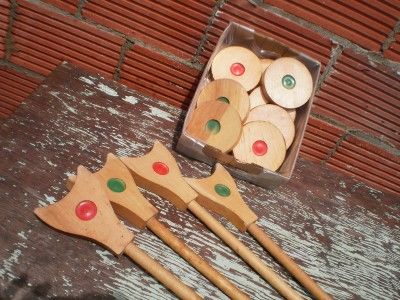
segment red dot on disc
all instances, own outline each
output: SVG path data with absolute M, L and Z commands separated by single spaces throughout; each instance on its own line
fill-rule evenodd
M 161 162 L 155 162 L 152 167 L 155 172 L 160 175 L 165 175 L 169 173 L 169 168 L 165 163 Z
M 233 63 L 230 68 L 231 73 L 236 76 L 242 76 L 245 71 L 245 67 L 240 63 Z
M 260 140 L 258 140 L 253 143 L 252 148 L 253 153 L 258 156 L 261 156 L 266 154 L 268 150 L 268 146 L 267 145 L 264 141 Z
M 96 216 L 97 212 L 97 207 L 95 203 L 89 200 L 83 200 L 85 201 L 81 201 L 77 206 L 76 205 L 75 212 L 78 218 L 84 221 L 86 221 L 90 220 Z

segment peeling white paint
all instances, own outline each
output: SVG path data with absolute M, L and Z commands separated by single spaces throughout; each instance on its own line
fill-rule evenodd
M 86 83 L 90 85 L 94 85 L 95 83 L 90 79 L 86 77 L 81 76 L 80 78 L 79 76 L 79 80 Z
M 61 93 L 54 91 L 50 91 L 49 93 L 60 101 L 61 101 L 61 102 L 67 109 L 69 111 L 75 114 L 77 114 L 77 110 L 68 105 L 59 95 Z
M 118 95 L 118 94 L 115 90 L 108 86 L 102 83 L 99 83 L 96 88 L 97 89 L 101 91 L 110 96 L 117 97 Z
M 129 103 L 134 105 L 138 103 L 139 101 L 139 99 L 133 96 L 126 96 L 122 99 L 125 101 Z
M 88 90 L 84 89 L 86 90 L 81 93 L 81 94 L 85 96 L 91 96 L 95 94 L 95 92 Z
M 107 109 L 111 114 L 116 115 L 122 115 L 122 113 L 115 109 L 111 107 L 108 107 Z
M 335 195 L 334 197 L 338 200 L 345 202 L 346 200 L 344 196 L 342 195 Z
M 72 172 L 66 171 L 68 172 L 64 172 L 64 174 L 66 177 L 75 176 L 76 174 Z
M 45 198 L 45 202 L 46 201 L 48 205 L 50 205 L 56 202 L 57 201 L 55 197 L 51 196 L 49 196 L 46 194 L 44 194 Z
M 63 285 L 65 287 L 72 287 L 72 285 L 71 280 L 64 275 L 63 274 L 62 278 L 64 282 Z
M 150 117 L 156 117 L 169 121 L 173 122 L 173 116 L 169 113 L 165 111 L 155 107 L 150 107 L 150 112 L 143 112 L 143 115 Z
M 24 231 L 22 231 L 16 234 L 22 238 L 22 239 L 27 240 L 27 238 Z
M 103 263 L 109 266 L 113 266 L 118 263 L 116 261 L 116 260 L 113 254 L 110 252 L 106 250 L 102 250 L 98 249 L 96 252 L 101 258 Z
M 38 203 L 40 207 L 46 207 L 47 205 L 47 203 L 43 202 L 45 201 L 39 200 Z
M 45 161 L 51 166 L 53 167 L 57 167 L 57 164 L 54 163 L 49 160 L 45 157 L 44 156 Z
M 18 260 L 22 253 L 20 249 L 15 249 L 7 259 L 4 259 L 2 265 L 0 269 L 0 278 L 5 279 L 6 276 L 11 279 L 15 279 L 16 277 L 12 272 L 12 268 L 14 264 L 18 264 Z

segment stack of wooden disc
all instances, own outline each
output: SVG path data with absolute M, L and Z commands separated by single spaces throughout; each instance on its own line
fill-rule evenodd
M 204 87 L 197 98 L 196 107 L 187 126 L 187 132 L 193 137 L 226 153 L 233 151 L 234 157 L 240 161 L 248 163 L 254 163 L 273 171 L 277 170 L 285 160 L 286 151 L 291 145 L 295 137 L 295 127 L 296 109 L 306 103 L 312 94 L 313 82 L 310 72 L 305 65 L 295 58 L 284 57 L 274 60 L 266 58 L 261 59 L 249 49 L 237 46 L 231 46 L 223 49 L 216 55 L 212 63 L 211 70 L 213 80 Z

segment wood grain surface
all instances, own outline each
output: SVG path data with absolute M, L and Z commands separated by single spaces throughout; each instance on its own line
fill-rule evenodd
M 169 291 L 125 257 L 117 258 L 93 243 L 54 231 L 38 220 L 32 212 L 35 207 L 44 206 L 67 194 L 65 183 L 68 176 L 75 172 L 77 165 L 83 164 L 94 172 L 104 164 L 107 153 L 112 152 L 119 156 L 133 156 L 147 153 L 156 139 L 171 149 L 177 140 L 185 112 L 164 103 L 146 98 L 118 84 L 76 69 L 67 64 L 61 64 L 0 128 L 0 295 L 0 299 L 34 299 L 38 298 L 71 299 L 175 299 Z M 244 199 L 259 217 L 258 224 L 314 279 L 336 299 L 398 299 L 400 294 L 399 280 L 400 276 L 400 196 L 381 192 L 323 166 L 309 162 L 300 158 L 291 181 L 286 185 L 270 191 L 236 179 L 238 186 Z M 199 254 L 240 287 L 254 299 L 282 299 L 279 295 L 190 213 L 178 211 L 167 202 L 147 191 L 142 191 L 160 211 L 160 220 Z M 135 234 L 135 243 L 207 299 L 227 299 L 225 295 L 212 285 L 150 232 L 132 228 Z M 241 233 L 222 217 L 218 219 L 308 300 L 310 296 L 267 254 L 248 233 Z M 204 177 L 210 175 L 211 167 L 175 154 L 185 177 Z

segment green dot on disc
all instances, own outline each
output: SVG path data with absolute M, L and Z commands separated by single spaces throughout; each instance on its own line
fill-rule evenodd
M 126 185 L 124 181 L 122 179 L 116 178 L 112 178 L 108 180 L 107 183 L 108 188 L 114 192 L 122 192 L 126 189 Z
M 218 120 L 212 119 L 208 121 L 207 121 L 206 125 L 206 129 L 209 133 L 214 134 L 216 134 L 220 131 L 221 127 L 220 122 Z
M 230 104 L 230 102 L 228 98 L 224 96 L 221 96 L 216 99 L 223 102 L 224 102 L 228 104 Z
M 294 77 L 290 75 L 286 75 L 282 77 L 282 85 L 287 89 L 293 89 L 296 85 L 296 81 Z
M 231 193 L 229 187 L 223 184 L 216 184 L 214 187 L 215 192 L 219 195 L 223 197 L 226 197 L 230 196 Z

